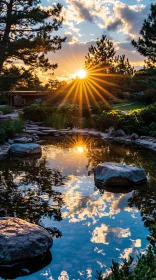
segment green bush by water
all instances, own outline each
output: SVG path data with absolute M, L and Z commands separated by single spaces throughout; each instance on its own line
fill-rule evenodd
M 104 131 L 109 128 L 113 126 L 117 129 L 122 129 L 128 134 L 130 134 L 134 132 L 139 134 L 140 135 L 146 135 L 155 136 L 156 134 L 156 103 L 153 104 L 142 109 L 134 110 L 130 111 L 125 114 L 123 113 L 119 110 L 112 110 L 108 112 L 104 111 L 96 120 L 96 128 L 101 130 Z
M 4 142 L 10 138 L 15 137 L 13 136 L 17 133 L 21 133 L 23 129 L 23 121 L 20 117 L 19 119 L 11 120 L 8 121 L 3 124 L 0 125 L 0 144 L 4 143 Z
M 13 109 L 11 107 L 3 105 L 0 105 L 0 111 L 2 111 L 4 115 L 7 114 L 9 114 L 13 112 Z

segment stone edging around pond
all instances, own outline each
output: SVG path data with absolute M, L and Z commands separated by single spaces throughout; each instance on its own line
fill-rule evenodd
M 53 128 L 41 126 L 38 125 L 42 123 L 33 123 L 28 125 L 30 126 L 28 127 L 25 126 L 23 133 L 25 133 L 29 139 L 30 135 L 34 138 L 38 136 L 55 136 L 67 135 L 80 134 L 83 136 L 91 136 L 100 137 L 102 140 L 107 141 L 117 142 L 123 144 L 128 144 L 126 145 L 134 144 L 141 147 L 146 148 L 153 151 L 156 151 L 156 138 L 150 137 L 142 136 L 135 140 L 131 140 L 131 136 L 125 136 L 119 137 L 113 136 L 109 136 L 109 133 L 105 133 L 91 129 L 80 129 L 76 128 L 70 129 L 65 129 L 57 130 Z M 0 146 L 0 159 L 6 158 L 8 154 L 9 147 L 15 142 L 11 140 L 10 144 L 7 142 L 1 145 Z

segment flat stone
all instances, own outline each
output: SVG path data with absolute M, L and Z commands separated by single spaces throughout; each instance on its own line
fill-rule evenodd
M 10 146 L 9 151 L 8 151 L 10 155 L 12 155 L 16 157 L 24 157 L 36 155 L 41 154 L 42 152 L 41 146 L 35 143 L 30 143 L 26 144 L 14 144 Z
M 0 265 L 15 264 L 13 263 L 21 262 L 43 256 L 48 252 L 52 245 L 52 238 L 48 232 L 43 228 L 37 225 L 28 222 L 18 218 L 2 217 L 0 220 Z
M 145 171 L 143 169 L 132 166 L 127 165 L 118 163 L 106 162 L 96 166 L 94 170 L 94 176 L 95 182 L 105 185 L 124 186 L 128 186 L 136 184 L 140 184 L 146 181 L 147 181 L 147 179 Z
M 32 143 L 33 141 L 33 139 L 32 138 L 22 137 L 20 138 L 18 138 L 14 139 L 14 142 L 17 143 L 23 143 L 21 144 L 26 143 Z

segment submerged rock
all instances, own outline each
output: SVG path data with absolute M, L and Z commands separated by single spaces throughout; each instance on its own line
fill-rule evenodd
M 48 252 L 52 245 L 52 238 L 48 232 L 43 228 L 37 225 L 28 222 L 18 218 L 12 218 L 2 217 L 0 220 L 0 266 L 14 264 L 14 263 L 23 262 L 32 259 L 45 256 L 44 255 Z
M 124 186 L 128 186 L 136 184 L 140 184 L 146 181 L 147 181 L 147 179 L 145 171 L 143 169 L 119 163 L 106 162 L 102 164 L 99 164 L 94 170 L 94 176 L 95 182 L 101 184 L 105 185 Z
M 9 149 L 9 154 L 14 156 L 17 157 L 25 157 L 29 156 L 38 155 L 42 153 L 42 150 L 40 145 L 33 143 L 29 143 L 27 144 L 15 144 L 11 145 L 11 147 Z

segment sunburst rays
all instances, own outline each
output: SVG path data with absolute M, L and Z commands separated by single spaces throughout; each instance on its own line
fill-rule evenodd
M 110 89 L 116 88 L 120 88 L 120 86 L 116 83 L 112 81 L 113 77 L 119 77 L 122 75 L 107 73 L 106 67 L 102 67 L 102 65 L 98 66 L 97 65 L 87 69 L 81 70 L 77 72 L 75 80 L 73 80 L 70 84 L 66 84 L 62 89 L 60 93 L 67 92 L 64 96 L 64 97 L 59 107 L 60 109 L 68 99 L 70 103 L 75 104 L 75 103 L 79 104 L 80 108 L 81 108 L 80 113 L 80 118 L 82 115 L 82 108 L 83 104 L 87 105 L 90 109 L 92 104 L 94 104 L 98 107 L 98 101 L 102 101 L 104 103 L 109 107 L 111 107 L 109 103 L 109 99 L 111 98 L 115 98 L 111 91 L 113 91 Z

